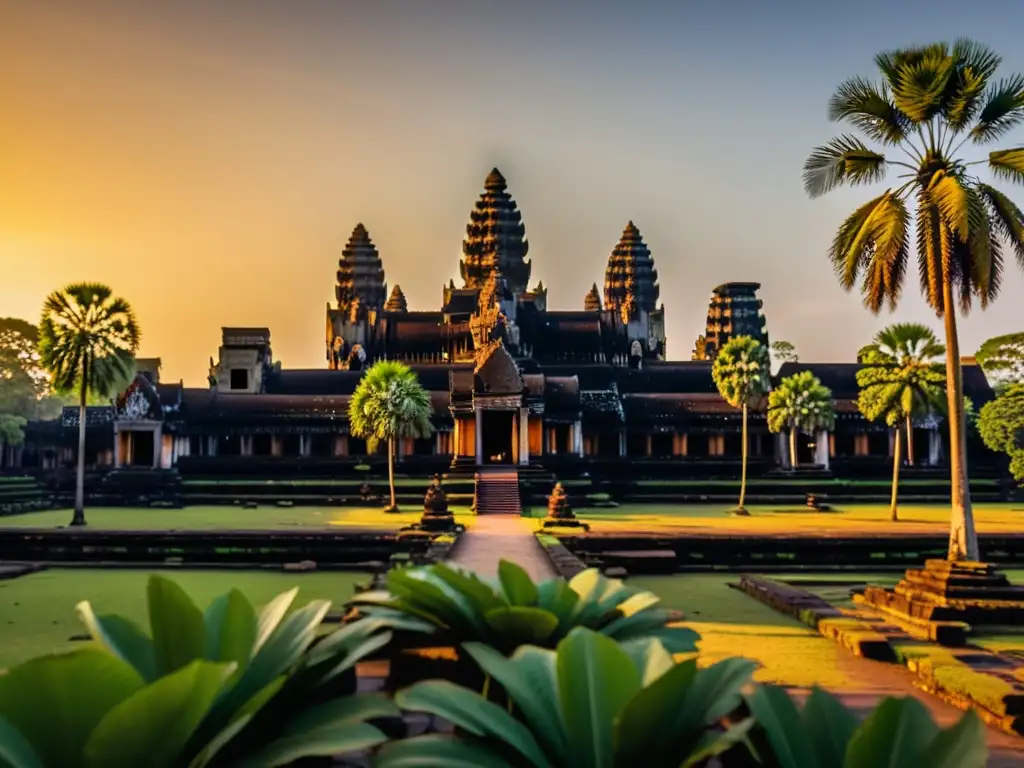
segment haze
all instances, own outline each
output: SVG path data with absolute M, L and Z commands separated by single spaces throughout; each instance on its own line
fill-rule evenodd
M 579 309 L 592 282 L 602 283 L 605 262 L 628 219 L 636 222 L 656 258 L 668 320 L 669 357 L 685 360 L 703 326 L 711 287 L 729 280 L 760 280 L 771 337 L 792 341 L 806 361 L 849 360 L 891 316 L 874 317 L 838 287 L 825 254 L 836 225 L 873 191 L 862 187 L 810 202 L 801 188 L 800 169 L 811 148 L 841 131 L 826 120 L 826 102 L 841 79 L 871 74 L 874 52 L 902 45 L 968 35 L 992 46 L 1005 57 L 1001 75 L 1024 71 L 1019 35 L 1024 8 L 1005 2 L 850 2 L 589 3 L 555 9 L 538 2 L 135 2 L 2 3 L 0 93 L 0 314 L 36 320 L 46 292 L 76 280 L 105 281 L 136 307 L 144 333 L 142 355 L 163 357 L 165 378 L 200 386 L 223 325 L 265 325 L 272 329 L 275 356 L 289 367 L 324 367 L 323 306 L 332 299 L 337 259 L 354 225 L 362 220 L 381 252 L 389 285 L 401 284 L 413 309 L 437 309 L 443 284 L 455 276 L 469 212 L 491 167 L 500 167 L 524 215 L 536 279 L 544 280 L 553 309 Z M 991 335 L 1018 330 L 1024 278 L 1010 261 L 1000 300 L 961 324 L 965 354 Z M 918 296 L 916 275 L 910 278 L 899 317 L 939 324 Z M 1024 192 L 999 182 L 1021 204 Z M 1018 146 L 1020 130 L 999 145 Z

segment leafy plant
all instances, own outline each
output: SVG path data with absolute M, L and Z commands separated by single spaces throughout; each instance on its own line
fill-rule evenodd
M 1006 246 L 1024 267 L 1024 213 L 1007 195 L 979 178 L 975 166 L 985 163 L 993 176 L 1015 183 L 1024 181 L 1024 147 L 991 151 L 986 160 L 970 161 L 960 151 L 965 144 L 986 145 L 1004 136 L 1024 119 L 1024 76 L 994 79 L 1002 58 L 985 46 L 969 40 L 957 40 L 953 45 L 943 42 L 880 53 L 874 59 L 881 81 L 858 77 L 842 82 L 829 103 L 830 118 L 850 125 L 880 147 L 871 147 L 856 135 L 844 134 L 814 149 L 804 165 L 804 186 L 810 197 L 818 197 L 840 186 L 882 182 L 890 169 L 899 175 L 894 185 L 856 209 L 839 227 L 828 254 L 842 287 L 849 291 L 860 285 L 865 305 L 876 314 L 886 304 L 895 309 L 903 290 L 911 257 L 916 252 L 921 289 L 928 304 L 944 321 L 950 446 L 952 512 L 949 559 L 978 560 L 979 554 L 969 494 L 961 363 L 956 315 L 957 305 L 966 313 L 977 300 L 983 309 L 998 295 Z
M 985 768 L 988 753 L 983 723 L 974 712 L 968 711 L 958 723 L 946 729 L 937 727 L 924 705 L 912 697 L 884 699 L 863 722 L 833 696 L 818 689 L 813 690 L 801 711 L 783 689 L 760 685 L 747 699 L 750 712 L 757 724 L 753 738 L 762 764 L 769 768 L 873 768 L 884 765 L 893 768 Z
M 508 655 L 525 643 L 552 648 L 575 627 L 587 627 L 626 645 L 658 638 L 671 653 L 694 652 L 699 635 L 691 629 L 673 624 L 677 614 L 656 606 L 660 599 L 650 592 L 630 587 L 620 580 L 607 578 L 594 568 L 582 572 L 567 582 L 558 578 L 536 583 L 516 564 L 503 560 L 499 563 L 497 584 L 488 583 L 476 575 L 441 564 L 415 568 L 394 569 L 387 574 L 386 590 L 360 593 L 350 603 L 364 615 L 391 629 L 417 631 L 441 636 L 446 643 L 483 642 Z
M 771 362 L 768 348 L 750 336 L 738 336 L 727 342 L 717 355 L 712 368 L 712 377 L 721 396 L 732 406 L 740 408 L 742 413 L 741 482 L 737 512 L 744 513 L 749 446 L 748 431 L 748 410 L 765 396 L 771 385 L 770 374 Z
M 1020 482 L 1024 481 L 1024 384 L 1015 384 L 1010 386 L 993 400 L 985 404 L 980 410 L 977 421 L 979 433 L 986 446 L 991 450 L 1009 455 L 1011 459 L 1010 469 L 1015 479 Z
M 434 431 L 430 420 L 432 409 L 429 395 L 422 387 L 415 372 L 403 363 L 392 361 L 380 361 L 369 368 L 359 383 L 349 404 L 348 415 L 351 435 L 366 438 L 369 450 L 373 450 L 380 441 L 387 442 L 390 498 L 389 511 L 398 511 L 394 473 L 395 440 L 404 437 L 426 438 Z
M 798 467 L 797 450 L 797 430 L 812 433 L 817 430 L 832 429 L 835 416 L 831 390 L 823 385 L 811 370 L 804 370 L 783 379 L 769 394 L 767 420 L 770 433 L 781 433 L 785 428 L 789 430 L 790 469 Z
M 994 381 L 994 386 L 998 392 L 1015 383 L 1024 383 L 1024 331 L 991 338 L 983 343 L 976 354 L 977 361 L 987 376 Z
M 364 749 L 383 742 L 386 737 L 366 720 L 398 714 L 395 705 L 385 698 L 349 695 L 354 689 L 353 664 L 388 641 L 391 636 L 370 623 L 348 626 L 314 645 L 315 634 L 330 604 L 319 600 L 288 614 L 297 589 L 278 596 L 258 614 L 237 589 L 215 600 L 203 614 L 173 581 L 153 576 L 148 587 L 150 634 L 119 615 L 97 616 L 86 601 L 78 605 L 78 614 L 100 647 L 28 661 L 0 678 L 0 756 L 18 768 L 130 765 L 199 767 L 242 762 L 264 766 L 286 765 L 303 756 L 329 755 Z
M 626 645 L 579 626 L 558 643 L 556 651 L 524 645 L 510 659 L 484 644 L 471 642 L 464 647 L 483 670 L 506 690 L 511 704 L 505 709 L 471 690 L 443 681 L 425 681 L 399 692 L 395 699 L 404 710 L 440 716 L 456 726 L 456 736 L 428 735 L 391 743 L 380 749 L 376 764 L 379 768 L 408 768 L 431 765 L 558 768 L 607 768 L 629 765 L 669 768 L 697 765 L 740 744 L 753 724 L 749 718 L 733 726 L 721 722 L 741 705 L 741 690 L 749 681 L 755 665 L 743 659 L 729 659 L 700 670 L 695 659 L 676 664 L 668 650 L 656 639 Z
M 50 294 L 44 302 L 42 317 L 38 330 L 40 363 L 51 376 L 53 389 L 60 393 L 77 391 L 79 398 L 79 426 L 75 506 L 71 525 L 84 525 L 84 474 L 85 470 L 86 410 L 90 393 L 111 396 L 128 384 L 134 365 L 134 358 L 140 344 L 140 331 L 132 308 L 125 299 L 114 297 L 111 288 L 101 284 L 79 283 Z

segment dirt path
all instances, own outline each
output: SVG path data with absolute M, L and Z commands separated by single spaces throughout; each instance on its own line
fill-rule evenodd
M 525 569 L 535 581 L 550 578 L 555 575 L 550 562 L 535 538 L 536 521 L 516 515 L 496 514 L 481 514 L 460 538 L 453 560 L 456 564 L 486 577 L 496 576 L 499 560 L 506 559 L 513 561 Z

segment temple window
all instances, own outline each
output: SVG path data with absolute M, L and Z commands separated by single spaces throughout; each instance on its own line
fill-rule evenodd
M 428 438 L 418 438 L 413 440 L 411 454 L 419 456 L 428 456 L 434 454 L 435 442 L 434 437 Z
M 247 390 L 249 386 L 249 371 L 246 369 L 230 369 L 230 390 Z
M 217 445 L 217 456 L 237 456 L 241 455 L 241 438 L 236 435 L 223 435 L 218 438 Z
M 284 435 L 281 439 L 281 455 L 294 457 L 301 455 L 301 435 Z
M 630 457 L 641 457 L 647 455 L 647 451 L 648 443 L 646 434 L 638 432 L 627 432 L 626 447 L 626 455 Z
M 328 433 L 318 433 L 310 436 L 310 455 L 318 457 L 331 457 L 334 453 L 334 449 L 335 435 Z
M 862 457 L 870 455 L 869 442 L 868 434 L 857 434 L 854 439 L 854 456 Z
M 725 455 L 725 436 L 721 434 L 716 434 L 708 437 L 708 455 L 717 457 Z
M 272 455 L 273 449 L 273 437 L 269 434 L 257 434 L 252 437 L 252 455 L 259 456 L 268 456 Z
M 673 455 L 674 437 L 673 433 L 659 433 L 651 435 L 651 455 L 655 457 L 670 457 Z

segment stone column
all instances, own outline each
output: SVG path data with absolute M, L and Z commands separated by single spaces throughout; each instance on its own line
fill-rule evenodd
M 283 437 L 275 434 L 271 438 L 271 456 L 280 457 L 283 453 Z
M 207 450 L 206 455 L 212 457 L 217 455 L 218 441 L 216 436 L 211 435 L 207 437 Z
M 482 410 L 478 407 L 475 411 L 475 460 L 477 465 L 483 464 L 482 419 Z
M 819 430 L 816 436 L 815 447 L 815 463 L 823 466 L 825 470 L 829 469 L 829 434 L 827 430 Z
M 121 467 L 123 459 L 121 447 L 122 441 L 122 435 L 117 425 L 115 423 L 114 446 L 114 463 L 115 467 Z
M 626 433 L 624 429 L 620 429 L 618 437 L 619 441 L 619 456 L 624 458 L 627 454 L 627 444 Z
M 931 428 L 928 433 L 928 463 L 932 466 L 936 466 L 942 461 L 942 444 L 941 435 L 938 428 Z
M 578 457 L 583 457 L 583 446 L 582 425 L 581 421 L 573 422 L 572 429 L 572 449 Z
M 790 462 L 788 436 L 787 431 L 779 432 L 776 436 L 776 456 L 780 467 L 787 469 L 791 466 Z
M 153 457 L 153 463 L 152 465 L 154 469 L 161 468 L 163 464 L 162 459 L 163 439 L 162 430 L 158 427 L 153 432 L 153 442 L 154 446 Z
M 251 435 L 242 435 L 240 438 L 240 452 L 242 456 L 251 456 L 253 452 L 253 439 Z
M 529 418 L 528 409 L 520 407 L 518 415 L 519 443 L 519 465 L 526 467 L 529 463 L 530 452 L 529 447 Z

